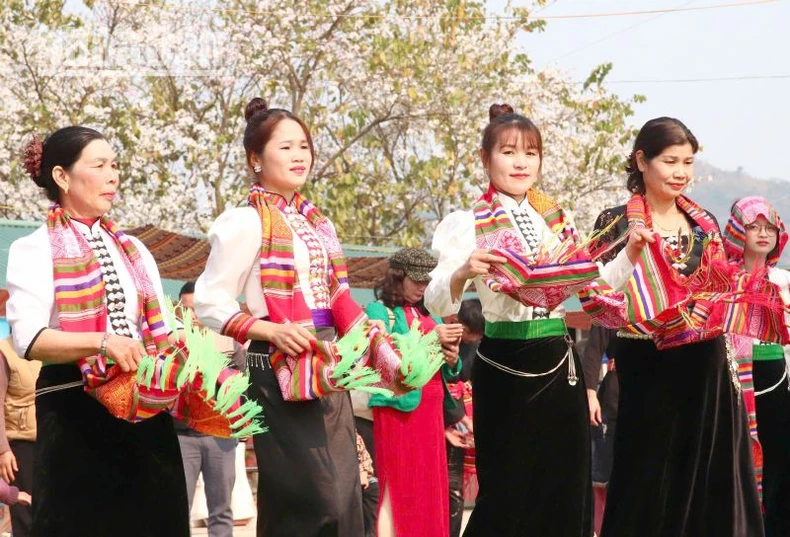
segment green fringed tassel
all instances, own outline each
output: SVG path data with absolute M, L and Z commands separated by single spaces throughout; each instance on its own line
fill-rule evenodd
M 266 433 L 268 431 L 268 427 L 263 427 L 256 421 L 251 421 L 247 426 L 242 429 L 232 432 L 231 435 L 232 438 L 244 438 L 258 434 Z
M 376 370 L 368 366 L 361 365 L 361 360 L 370 348 L 370 341 L 365 327 L 360 324 L 343 336 L 335 345 L 340 360 L 336 365 L 330 377 L 336 383 L 337 387 L 347 390 L 352 389 L 385 395 L 391 395 L 392 391 L 382 388 L 372 386 L 381 382 L 381 376 Z
M 149 388 L 152 382 L 155 371 L 156 358 L 149 356 L 145 356 L 138 365 L 138 369 L 136 379 L 137 384 Z
M 262 413 L 262 407 L 256 402 L 252 400 L 247 400 L 236 410 L 228 414 L 229 419 L 241 416 L 241 418 L 231 423 L 231 429 L 238 429 L 231 432 L 231 437 L 238 438 L 250 436 L 264 433 L 268 431 L 268 427 L 263 427 L 256 418 Z
M 176 383 L 180 387 L 193 382 L 199 373 L 202 379 L 201 389 L 206 392 L 205 400 L 215 399 L 215 411 L 224 414 L 246 391 L 250 384 L 249 375 L 245 373 L 231 376 L 218 386 L 219 374 L 230 365 L 230 359 L 216 349 L 213 335 L 194 325 L 190 316 L 185 316 L 181 323 L 183 327 L 184 343 L 188 351 L 187 359 L 178 375 Z M 266 432 L 267 428 L 262 427 L 257 419 L 262 413 L 262 407 L 254 401 L 248 400 L 233 412 L 225 415 L 230 420 L 240 418 L 230 424 L 232 429 L 242 428 L 232 433 L 232 437 L 243 437 Z M 166 309 L 173 326 L 177 326 L 173 307 L 169 305 Z M 170 365 L 176 358 L 176 352 L 166 358 L 164 366 Z
M 255 400 L 247 399 L 240 407 L 233 411 L 227 414 L 227 418 L 234 418 L 251 414 L 255 414 L 259 413 L 262 409 L 259 404 Z M 236 422 L 236 427 L 238 427 L 240 422 Z
M 393 339 L 402 357 L 401 366 L 401 372 L 404 377 L 403 384 L 409 387 L 417 389 L 425 385 L 439 369 L 444 361 L 437 334 L 433 331 L 426 335 L 420 333 L 418 322 L 415 321 L 407 334 L 393 334 Z
M 358 361 L 363 356 L 370 346 L 370 342 L 365 332 L 364 327 L 360 324 L 354 328 L 337 341 L 335 345 L 338 353 L 341 359 L 336 365 L 331 378 L 338 379 L 347 373 Z
M 216 399 L 216 409 L 221 412 L 227 411 L 233 404 L 240 397 L 246 392 L 249 387 L 249 377 L 242 374 L 238 374 L 226 379 L 219 388 Z

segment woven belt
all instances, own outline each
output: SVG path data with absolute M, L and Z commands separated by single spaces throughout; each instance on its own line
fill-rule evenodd
M 645 334 L 636 333 L 620 330 L 615 334 L 619 338 L 628 339 L 645 340 L 649 340 L 652 338 Z
M 752 356 L 754 361 L 765 361 L 782 360 L 785 358 L 783 347 L 777 344 L 769 344 L 765 345 L 761 344 L 753 345 Z
M 564 319 L 558 318 L 552 319 L 540 319 L 536 320 L 512 322 L 508 321 L 496 322 L 485 321 L 485 336 L 494 339 L 525 340 L 536 339 L 548 337 L 564 336 L 568 333 Z

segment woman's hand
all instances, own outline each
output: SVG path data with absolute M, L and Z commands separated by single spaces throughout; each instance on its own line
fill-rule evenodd
M 468 443 L 466 435 L 465 435 L 453 427 L 449 427 L 445 429 L 445 435 L 446 441 L 454 447 L 458 448 L 467 449 L 471 447 Z
M 435 329 L 437 333 L 439 341 L 442 347 L 442 351 L 444 355 L 445 363 L 451 368 L 456 366 L 458 359 L 459 346 L 463 332 L 463 325 L 456 323 L 451 324 L 445 324 L 437 325 Z
M 146 355 L 145 347 L 141 341 L 131 338 L 114 334 L 107 335 L 106 352 L 106 356 L 117 364 L 123 372 L 133 372 L 137 371 L 139 363 Z
M 451 324 L 440 324 L 435 327 L 435 330 L 438 336 L 441 345 L 457 345 L 460 341 L 463 331 L 463 325 L 458 323 L 453 323 Z
M 507 259 L 501 256 L 491 254 L 489 250 L 480 249 L 473 251 L 468 260 L 454 272 L 453 279 L 457 279 L 465 281 L 480 275 L 484 275 L 489 273 L 492 264 L 497 263 L 506 263 Z
M 22 491 L 21 490 L 18 494 L 17 503 L 22 505 L 26 505 L 28 506 L 32 504 L 32 498 L 30 494 L 26 492 Z
M 6 483 L 11 484 L 15 478 L 15 472 L 18 472 L 18 465 L 14 454 L 10 449 L 0 454 L 0 476 Z
M 592 389 L 587 389 L 588 405 L 590 417 L 590 423 L 594 426 L 598 426 L 602 423 L 600 402 L 599 402 L 596 391 Z
M 286 323 L 282 324 L 276 323 L 271 323 L 271 332 L 267 339 L 271 343 L 286 354 L 290 356 L 296 356 L 311 348 L 311 342 L 316 340 L 315 335 L 300 325 L 295 323 Z
M 649 243 L 654 243 L 655 239 L 652 232 L 646 228 L 638 227 L 633 229 L 630 233 L 626 248 L 626 253 L 629 260 L 632 264 L 636 264 L 645 246 Z
M 442 351 L 446 365 L 452 369 L 456 367 L 459 359 L 459 345 L 450 345 L 448 346 L 443 346 Z

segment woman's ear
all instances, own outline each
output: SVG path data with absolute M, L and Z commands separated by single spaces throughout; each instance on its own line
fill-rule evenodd
M 645 157 L 645 154 L 643 150 L 638 150 L 635 154 L 635 158 L 638 170 L 643 174 L 647 166 L 647 161 Z
M 68 175 L 62 166 L 55 166 L 52 171 L 52 176 L 54 181 L 59 188 L 65 192 L 63 193 L 68 193 L 70 180 Z

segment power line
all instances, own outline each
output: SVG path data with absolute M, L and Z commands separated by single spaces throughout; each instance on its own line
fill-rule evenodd
M 746 1 L 723 3 L 692 7 L 682 7 L 646 10 L 642 10 L 611 12 L 593 13 L 570 15 L 552 15 L 540 17 L 545 20 L 578 19 L 628 16 L 648 15 L 674 13 L 710 10 L 749 6 L 763 4 L 774 3 L 779 0 L 746 0 Z
M 605 35 L 602 37 L 575 49 L 574 49 L 555 58 L 549 62 L 551 64 L 594 46 L 638 27 L 644 25 L 668 14 L 669 13 L 663 12 L 642 20 L 628 26 Z M 693 3 L 696 0 L 691 0 L 675 9 L 681 9 L 686 7 Z
M 719 3 L 693 7 L 682 7 L 645 10 L 618 11 L 594 13 L 568 14 L 536 16 L 532 19 L 545 21 L 560 20 L 589 19 L 634 16 L 701 11 L 759 5 L 778 2 L 780 0 L 744 0 L 733 2 Z M 443 15 L 360 14 L 329 14 L 325 15 L 313 15 L 312 18 L 330 18 L 408 20 L 427 20 L 453 18 L 460 20 L 520 20 L 519 16 L 495 15 L 471 16 L 460 15 L 454 16 Z M 153 4 L 149 2 L 126 0 L 118 3 L 131 7 L 170 9 L 183 12 L 195 12 L 231 13 L 253 15 L 268 15 L 270 12 L 237 8 L 205 7 L 176 4 Z
M 731 76 L 699 78 L 660 79 L 630 80 L 616 80 L 604 81 L 604 85 L 621 84 L 664 84 L 687 83 L 699 83 L 716 82 L 737 81 L 760 80 L 777 80 L 790 79 L 790 74 L 780 74 L 778 75 L 759 75 Z M 581 85 L 583 82 L 579 82 Z

